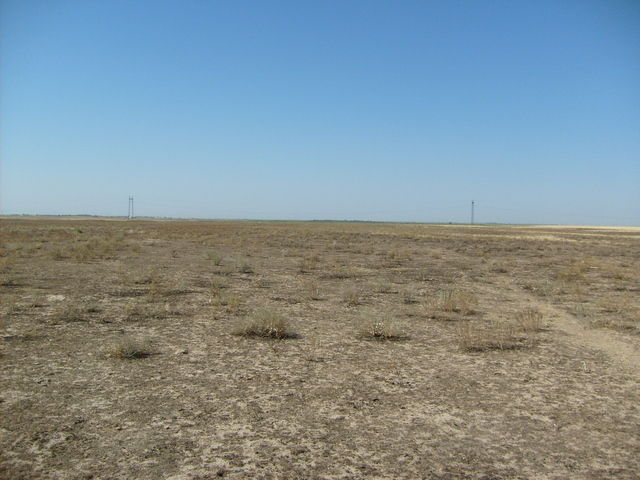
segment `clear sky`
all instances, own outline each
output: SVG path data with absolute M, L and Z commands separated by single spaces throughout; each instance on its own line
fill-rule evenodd
M 640 226 L 640 0 L 300 0 L 292 1 L 98 0 L 3 0 L 0 4 L 0 195 L 3 214 L 62 214 L 127 215 L 129 196 L 133 196 L 136 215 L 211 218 L 379 220 L 383 221 L 470 222 L 472 199 L 476 222 L 536 223 Z

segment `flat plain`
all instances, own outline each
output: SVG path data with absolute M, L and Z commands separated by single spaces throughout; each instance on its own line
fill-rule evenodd
M 308 222 L 253 222 L 16 218 L 0 219 L 0 374 L 0 477 L 8 479 L 364 479 L 638 479 L 640 470 L 640 228 L 489 226 Z

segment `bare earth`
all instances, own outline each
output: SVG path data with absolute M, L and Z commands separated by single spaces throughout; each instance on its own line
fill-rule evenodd
M 7 218 L 0 220 L 0 361 L 2 388 L 0 394 L 1 479 L 362 479 L 640 479 L 640 229 L 415 225 L 352 223 L 286 223 Z M 280 339 L 241 335 L 241 326 L 265 310 L 288 318 L 288 338 Z M 367 337 L 372 320 L 393 325 L 387 337 Z M 525 328 L 526 316 L 542 321 L 536 328 Z

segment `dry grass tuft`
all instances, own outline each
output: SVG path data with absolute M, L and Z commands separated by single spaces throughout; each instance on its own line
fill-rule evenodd
M 318 264 L 320 259 L 318 255 L 311 255 L 313 256 L 306 257 L 301 260 L 299 264 L 299 269 L 300 273 L 307 273 L 316 270 Z
M 125 310 L 126 320 L 129 321 L 135 321 L 147 319 L 161 319 L 173 315 L 179 314 L 177 310 L 172 310 L 169 303 L 159 304 L 161 303 L 133 303 L 126 306 Z
M 515 317 L 516 323 L 522 331 L 527 332 L 536 332 L 541 331 L 544 325 L 543 320 L 544 317 L 542 313 L 536 309 L 532 308 L 528 308 L 523 310 L 516 313 Z
M 34 327 L 30 327 L 22 331 L 18 336 L 18 338 L 24 341 L 31 341 L 38 340 L 44 338 L 44 335 L 42 331 Z
M 107 354 L 115 358 L 124 359 L 138 359 L 147 357 L 155 353 L 148 339 L 141 339 L 141 340 L 126 336 L 108 350 Z
M 126 246 L 122 238 L 118 237 L 114 238 L 105 238 L 95 237 L 72 247 L 71 248 L 70 256 L 73 256 L 78 262 L 85 262 L 95 260 L 114 258 L 118 252 L 124 250 L 125 246 Z M 62 252 L 62 259 L 68 255 L 66 252 Z
M 255 271 L 253 267 L 247 260 L 243 260 L 236 263 L 238 269 L 240 273 L 251 274 Z
M 244 319 L 234 332 L 235 335 L 246 336 L 254 336 L 258 337 L 279 339 L 292 338 L 296 336 L 291 330 L 287 318 L 281 314 L 272 310 L 262 308 L 256 310 L 249 316 Z
M 241 311 L 242 301 L 242 297 L 225 293 L 219 296 L 212 300 L 212 304 L 217 307 L 224 307 L 225 310 L 230 313 L 238 313 Z
M 462 350 L 470 352 L 479 352 L 491 350 L 511 350 L 524 347 L 526 339 L 516 334 L 516 330 L 514 324 L 499 324 L 495 323 L 485 326 L 480 326 L 471 322 L 465 322 L 458 326 L 456 332 L 457 340 L 458 344 Z
M 416 280 L 422 282 L 427 282 L 433 279 L 433 277 L 432 273 L 428 270 L 422 270 L 418 272 L 416 276 Z
M 77 305 L 67 304 L 58 309 L 58 310 L 50 320 L 50 323 L 58 324 L 63 322 L 67 322 L 71 323 L 76 322 L 84 322 L 88 321 L 86 314 L 86 310 Z
M 349 306 L 356 306 L 361 304 L 361 298 L 360 293 L 356 287 L 347 287 L 343 292 L 343 299 L 345 303 Z
M 372 312 L 368 312 L 363 315 L 362 324 L 360 330 L 361 337 L 378 340 L 399 340 L 407 337 L 401 325 L 389 314 L 377 314 Z
M 206 253 L 206 258 L 211 261 L 214 265 L 218 266 L 222 264 L 222 260 L 223 260 L 222 256 L 217 252 L 214 250 L 208 250 Z
M 586 281 L 586 276 L 593 266 L 593 261 L 589 258 L 579 260 L 577 259 L 572 259 L 568 264 L 558 270 L 557 275 L 558 280 L 568 283 L 578 282 L 582 282 Z
M 448 290 L 443 290 L 437 293 L 435 297 L 427 299 L 420 303 L 427 314 L 437 311 L 454 312 L 464 315 L 469 315 L 475 313 L 475 309 L 478 305 L 478 301 L 476 296 L 470 293 L 452 289 Z
M 314 301 L 321 300 L 322 298 L 320 288 L 317 281 L 311 281 L 307 283 L 305 288 L 309 299 Z

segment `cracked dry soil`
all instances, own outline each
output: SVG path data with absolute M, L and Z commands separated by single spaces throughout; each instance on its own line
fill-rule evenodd
M 639 346 L 640 334 L 640 229 L 555 228 L 502 226 L 454 226 L 339 223 L 285 223 L 4 218 L 0 223 L 1 367 L 0 477 L 8 479 L 380 479 L 638 479 L 640 474 Z M 292 338 L 277 340 L 235 335 L 239 323 L 257 308 L 275 310 L 288 318 Z M 378 315 L 393 319 L 404 331 L 400 338 L 387 341 L 363 338 L 362 322 Z M 510 328 L 511 341 L 500 348 L 481 343 L 473 352 L 462 347 L 463 325 L 472 325 L 489 337 Z M 514 318 L 526 309 L 543 314 L 541 330 L 521 332 Z M 438 306 L 442 292 L 460 292 L 470 299 L 472 308 Z M 122 358 L 115 353 L 125 340 L 145 346 L 141 358 Z

